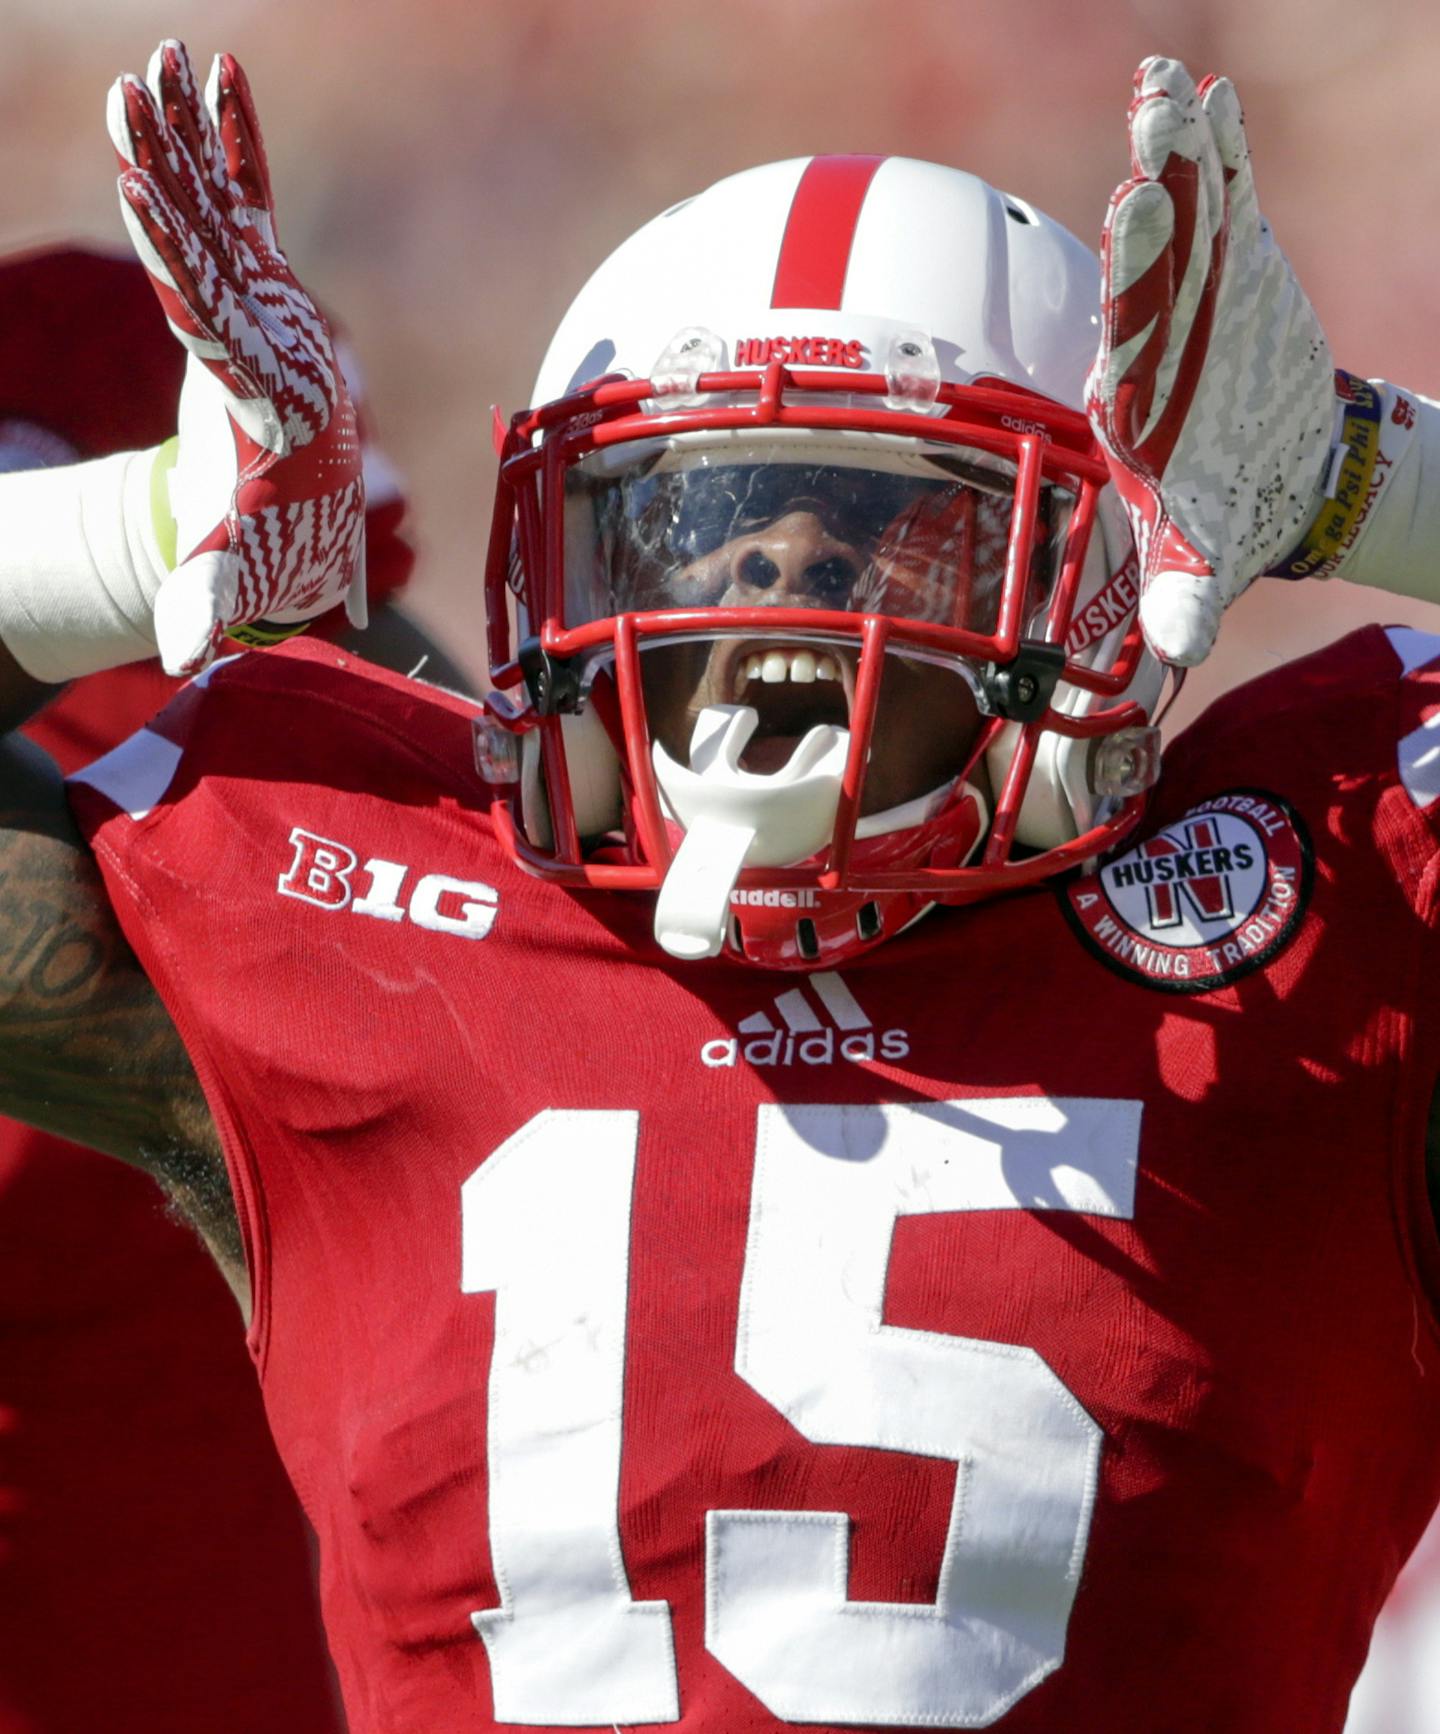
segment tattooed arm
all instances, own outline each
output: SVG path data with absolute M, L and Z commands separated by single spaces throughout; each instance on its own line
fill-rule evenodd
M 73 826 L 58 773 L 45 755 L 16 735 L 0 743 L 0 1109 L 37 1127 L 120 1157 L 151 1172 L 203 1235 L 245 1308 L 248 1302 L 244 1260 L 218 1136 L 177 1030 L 119 929 L 92 857 Z M 29 681 L 0 644 L 0 717 L 12 727 L 55 690 Z

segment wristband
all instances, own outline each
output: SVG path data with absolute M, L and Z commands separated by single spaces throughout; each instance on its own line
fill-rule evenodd
M 1336 369 L 1335 384 L 1340 427 L 1325 480 L 1323 501 L 1302 542 L 1287 558 L 1267 570 L 1266 576 L 1292 579 L 1332 577 L 1353 548 L 1388 483 L 1414 425 L 1414 412 L 1406 399 L 1391 388 Z M 1391 416 L 1385 415 L 1391 396 L 1394 400 Z

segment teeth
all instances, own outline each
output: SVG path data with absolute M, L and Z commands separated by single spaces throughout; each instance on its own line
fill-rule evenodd
M 837 681 L 841 678 L 839 664 L 833 656 L 826 654 L 819 655 L 804 649 L 789 653 L 773 649 L 764 653 L 752 653 L 743 658 L 738 668 L 737 695 L 751 681 L 762 681 L 771 685 L 788 681 L 809 685 L 817 680 Z

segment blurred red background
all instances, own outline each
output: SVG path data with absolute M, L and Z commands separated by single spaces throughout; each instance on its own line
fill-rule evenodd
M 244 60 L 256 88 L 278 190 L 281 236 L 303 278 L 345 317 L 356 336 L 387 444 L 410 479 L 423 551 L 415 605 L 479 671 L 478 581 L 491 490 L 489 404 L 523 405 L 549 333 L 589 270 L 627 233 L 664 206 L 753 161 L 820 151 L 893 152 L 956 162 L 1034 201 L 1091 242 L 1098 236 L 1109 190 L 1126 171 L 1124 116 L 1133 64 L 1157 49 L 1234 77 L 1245 100 L 1262 199 L 1346 366 L 1421 388 L 1440 384 L 1431 356 L 1432 288 L 1440 262 L 1440 160 L 1432 145 L 1433 84 L 1440 65 L 1440 11 L 1421 0 L 1374 0 L 1362 14 L 1349 0 L 1010 0 L 728 0 L 556 0 L 500 6 L 480 0 L 206 0 L 1 0 L 3 244 L 75 235 L 121 244 L 103 116 L 105 86 L 121 68 L 140 71 L 160 34 L 183 35 L 198 60 L 225 46 Z M 1343 587 L 1261 585 L 1237 609 L 1218 662 L 1190 682 L 1185 714 L 1224 682 L 1373 615 L 1421 620 L 1427 611 Z

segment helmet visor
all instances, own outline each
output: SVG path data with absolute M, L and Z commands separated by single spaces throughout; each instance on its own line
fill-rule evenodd
M 853 443 L 819 451 L 813 436 L 792 458 L 778 441 L 748 450 L 735 444 L 699 449 L 651 444 L 592 453 L 567 472 L 565 510 L 566 617 L 573 626 L 621 613 L 674 609 L 780 606 L 879 614 L 990 635 L 997 626 L 1014 516 L 1015 465 L 989 453 L 951 446 L 858 449 Z M 1051 593 L 1073 504 L 1068 491 L 1050 483 L 1042 488 L 1022 615 L 1029 619 Z

